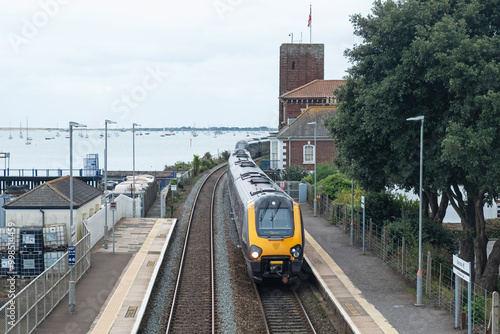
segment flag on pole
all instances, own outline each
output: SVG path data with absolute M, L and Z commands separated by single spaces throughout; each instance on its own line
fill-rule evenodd
M 310 5 L 310 12 L 308 20 L 308 25 L 306 26 L 310 27 L 312 22 L 312 5 Z

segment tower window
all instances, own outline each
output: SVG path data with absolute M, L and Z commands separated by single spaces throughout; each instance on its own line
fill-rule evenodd
M 292 62 L 292 70 L 295 70 L 295 62 Z

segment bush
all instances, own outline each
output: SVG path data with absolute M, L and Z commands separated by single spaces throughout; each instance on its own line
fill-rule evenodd
M 401 212 L 401 203 L 395 200 L 395 196 L 392 194 L 384 191 L 382 192 L 367 192 L 365 200 L 366 206 L 366 215 L 367 219 L 372 218 L 375 225 L 380 226 L 387 225 L 388 222 L 392 222 L 396 219 L 402 217 Z
M 343 190 L 348 188 L 350 192 L 351 185 L 351 181 L 347 179 L 344 175 L 340 173 L 336 173 L 328 176 L 317 183 L 317 188 L 321 189 L 321 193 L 328 196 L 330 199 L 335 200 L 341 192 Z
M 500 218 L 495 218 L 497 219 L 487 219 L 486 222 L 486 233 L 489 239 L 490 238 L 500 238 Z
M 422 242 L 429 245 L 427 248 L 432 251 L 433 259 L 445 263 L 451 261 L 452 254 L 456 253 L 458 250 L 458 242 L 453 232 L 440 224 L 433 223 L 428 219 L 424 219 L 422 222 Z M 390 238 L 395 240 L 404 237 L 406 242 L 412 245 L 418 246 L 418 239 L 419 221 L 413 217 L 413 213 L 403 210 L 402 213 L 402 217 L 387 223 L 387 227 Z
M 316 178 L 316 182 L 318 182 L 324 179 L 328 176 L 330 175 L 339 173 L 339 171 L 335 165 L 329 164 L 318 164 L 316 168 L 316 172 L 317 176 Z M 310 174 L 306 177 L 306 181 L 311 184 L 315 183 L 314 182 L 314 173 L 311 174 Z
M 308 175 L 308 171 L 298 165 L 293 165 L 283 170 L 282 175 L 283 180 L 288 181 L 301 181 Z
M 349 189 L 343 188 L 338 194 L 336 200 L 337 203 L 342 203 L 346 204 L 351 205 L 352 194 L 350 186 Z M 358 187 L 356 183 L 354 183 L 354 206 L 360 206 L 361 204 L 361 196 L 364 195 L 364 191 Z

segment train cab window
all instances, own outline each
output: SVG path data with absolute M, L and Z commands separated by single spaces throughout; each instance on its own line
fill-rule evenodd
M 279 203 L 273 206 L 268 205 L 258 210 L 257 228 L 257 232 L 260 237 L 279 238 L 289 237 L 293 235 L 293 218 L 290 209 L 285 207 L 281 208 Z

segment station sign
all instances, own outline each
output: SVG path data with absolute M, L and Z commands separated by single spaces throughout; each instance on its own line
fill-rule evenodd
M 76 261 L 76 250 L 75 246 L 69 246 L 68 249 L 68 265 L 70 266 L 74 266 Z
M 464 280 L 468 282 L 470 282 L 470 270 L 471 266 L 470 262 L 467 262 L 459 258 L 458 255 L 453 255 L 453 272 L 458 276 Z

